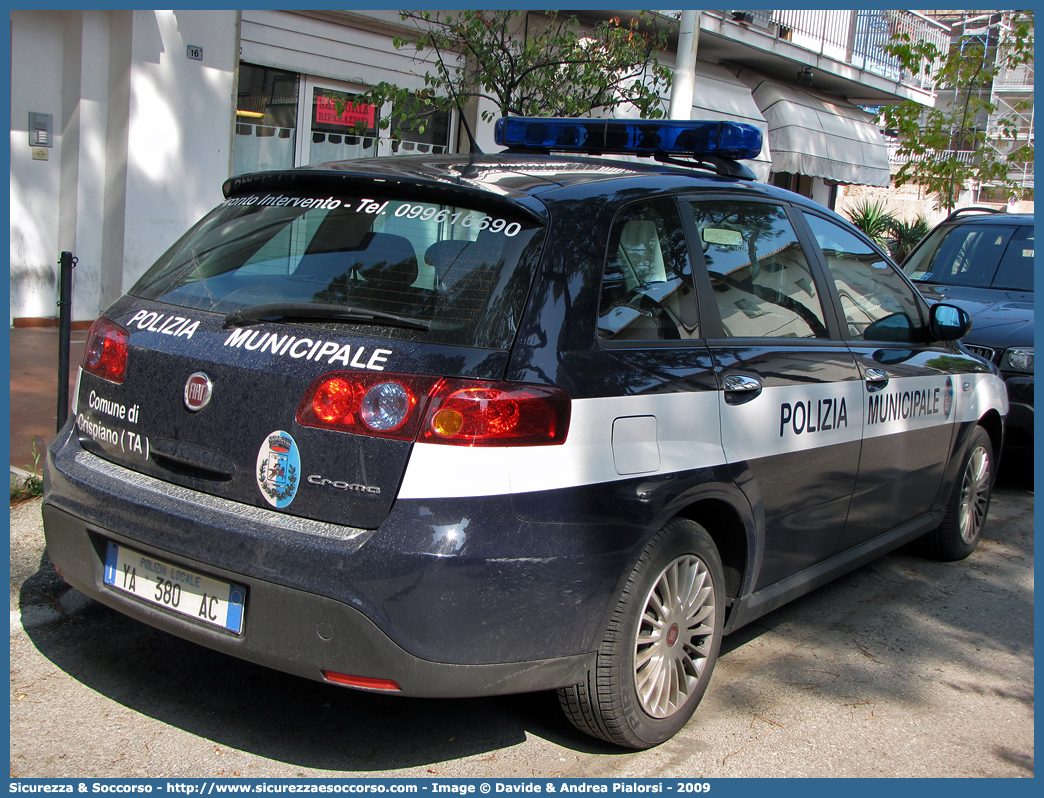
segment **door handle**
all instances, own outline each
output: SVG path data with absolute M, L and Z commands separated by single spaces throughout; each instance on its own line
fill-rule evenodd
M 724 393 L 726 404 L 737 405 L 750 401 L 760 395 L 763 387 L 760 380 L 746 375 L 730 375 L 724 378 Z
M 867 390 L 871 392 L 876 392 L 885 388 L 889 381 L 889 377 L 887 373 L 879 369 L 873 368 L 867 368 L 865 372 L 865 379 Z

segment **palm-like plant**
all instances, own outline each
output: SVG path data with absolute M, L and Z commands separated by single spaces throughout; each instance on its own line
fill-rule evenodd
M 865 201 L 846 213 L 852 223 L 869 237 L 882 249 L 886 249 L 888 245 L 888 236 L 892 225 L 896 220 L 894 215 L 885 209 L 880 202 Z
M 892 221 L 889 230 L 888 247 L 893 259 L 898 263 L 902 262 L 919 242 L 930 232 L 930 226 L 926 218 L 920 214 L 914 221 L 907 222 L 896 219 Z

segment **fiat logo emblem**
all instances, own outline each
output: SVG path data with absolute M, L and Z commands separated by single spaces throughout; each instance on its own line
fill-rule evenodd
M 679 635 L 679 628 L 677 624 L 672 624 L 668 631 L 666 638 L 667 646 L 674 646 L 678 639 Z
M 211 398 L 213 386 L 209 377 L 205 373 L 197 372 L 187 378 L 184 389 L 184 403 L 190 411 L 197 412 L 207 405 Z

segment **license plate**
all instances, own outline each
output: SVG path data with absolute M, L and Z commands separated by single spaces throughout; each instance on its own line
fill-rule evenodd
M 103 582 L 116 589 L 131 594 L 147 602 L 160 606 L 207 624 L 223 628 L 239 635 L 242 629 L 246 590 L 243 586 L 228 583 L 141 553 L 108 541 Z

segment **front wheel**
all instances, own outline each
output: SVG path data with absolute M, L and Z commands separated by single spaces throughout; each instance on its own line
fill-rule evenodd
M 962 469 L 946 507 L 943 523 L 922 539 L 922 550 L 930 557 L 944 561 L 953 561 L 966 558 L 977 548 L 989 508 L 994 475 L 994 459 L 992 442 L 987 432 L 980 426 L 974 431 Z
M 724 618 L 723 570 L 717 549 L 705 529 L 686 519 L 673 519 L 650 542 L 632 572 L 615 609 L 597 655 L 596 665 L 584 682 L 558 690 L 560 702 L 569 720 L 583 732 L 626 747 L 643 750 L 668 740 L 687 723 L 706 690 L 719 651 Z

